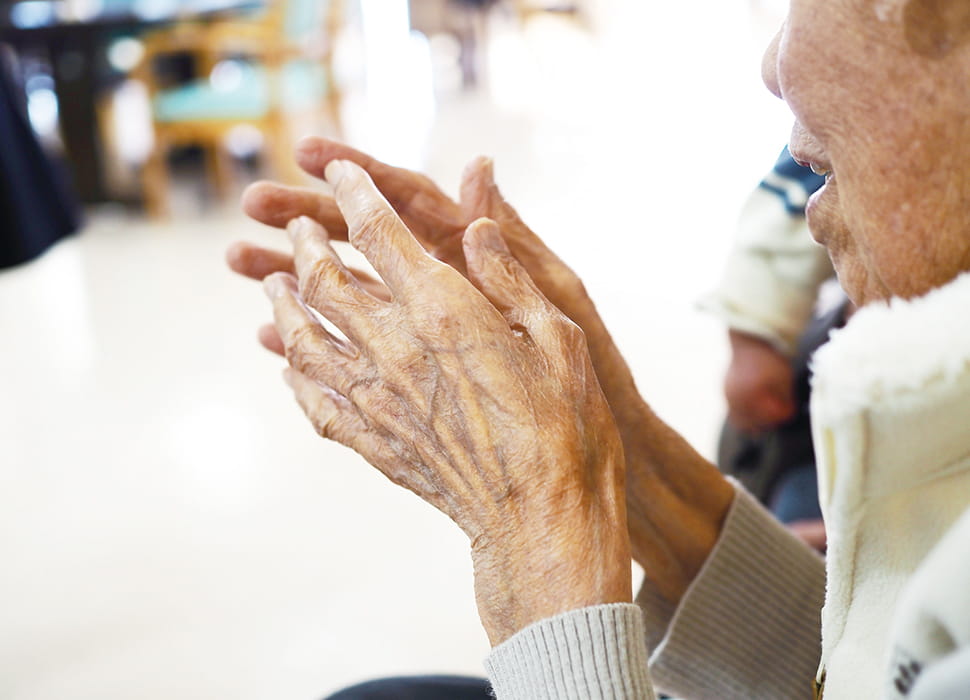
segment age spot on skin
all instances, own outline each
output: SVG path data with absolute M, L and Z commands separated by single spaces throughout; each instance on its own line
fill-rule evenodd
M 924 57 L 937 60 L 941 59 L 970 40 L 970 3 L 947 0 L 909 0 L 904 7 L 903 24 L 907 43 L 913 51 Z

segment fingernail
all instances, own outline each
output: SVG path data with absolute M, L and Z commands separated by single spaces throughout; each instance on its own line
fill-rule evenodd
M 301 216 L 289 221 L 286 228 L 287 233 L 291 241 L 294 241 L 298 234 L 305 231 L 312 225 L 312 221 L 307 216 Z
M 333 185 L 335 185 L 346 175 L 346 167 L 342 160 L 333 160 L 325 167 L 325 176 L 327 181 Z
M 485 248 L 493 252 L 505 254 L 509 252 L 508 248 L 503 239 L 498 225 L 490 219 L 482 218 L 475 221 L 473 224 L 476 236 L 480 244 Z
M 300 222 L 300 217 L 295 219 L 291 219 L 288 223 L 286 229 L 287 234 L 291 241 L 294 241 L 301 227 Z
M 281 296 L 285 291 L 285 287 L 281 278 L 278 274 L 271 274 L 263 280 L 263 290 L 267 297 L 273 300 Z

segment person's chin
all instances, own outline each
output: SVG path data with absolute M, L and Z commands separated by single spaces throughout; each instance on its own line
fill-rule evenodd
M 871 302 L 888 300 L 892 295 L 880 281 L 877 275 L 873 274 L 859 258 L 845 250 L 834 251 L 830 249 L 830 254 L 839 283 L 851 302 L 857 307 L 861 307 Z

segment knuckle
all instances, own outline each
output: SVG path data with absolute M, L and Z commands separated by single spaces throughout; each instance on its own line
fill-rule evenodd
M 319 335 L 313 327 L 307 324 L 300 324 L 287 330 L 282 339 L 284 344 L 285 355 L 290 365 L 299 371 L 306 374 L 306 370 L 313 368 L 309 358 L 319 355 L 321 345 Z
M 447 305 L 436 300 L 425 302 L 417 306 L 415 317 L 417 321 L 417 327 L 422 335 L 431 338 L 441 340 L 461 337 L 465 324 L 461 314 Z
M 557 310 L 551 309 L 547 309 L 545 313 L 547 317 L 547 325 L 560 339 L 562 343 L 571 348 L 586 347 L 586 337 L 584 331 L 573 321 Z
M 331 408 L 322 411 L 315 416 L 316 429 L 319 435 L 324 438 L 334 440 L 338 442 L 344 442 L 341 438 L 345 436 L 346 431 L 343 429 L 346 422 L 339 413 Z
M 317 303 L 330 297 L 334 289 L 338 287 L 343 281 L 342 269 L 332 257 L 328 256 L 313 261 L 308 273 L 300 278 L 300 290 L 303 297 L 312 303 Z
M 370 205 L 362 208 L 357 217 L 354 235 L 354 245 L 368 247 L 388 233 L 398 222 L 396 215 L 381 207 Z

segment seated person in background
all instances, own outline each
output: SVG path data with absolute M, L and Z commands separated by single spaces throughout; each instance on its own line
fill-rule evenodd
M 493 648 L 485 666 L 498 698 L 653 698 L 655 689 L 690 698 L 803 698 L 813 677 L 827 698 L 956 698 L 970 686 L 970 431 L 970 325 L 962 322 L 970 303 L 970 29 L 970 5 L 921 0 L 793 0 L 785 27 L 765 54 L 764 81 L 796 114 L 790 147 L 794 158 L 829 174 L 806 211 L 812 234 L 829 249 L 843 287 L 861 311 L 816 355 L 812 408 L 828 546 L 825 563 L 661 421 L 643 400 L 578 278 L 541 243 L 497 193 L 487 160 L 471 164 L 457 204 L 425 178 L 386 166 L 338 144 L 312 139 L 298 149 L 302 166 L 332 183 L 335 197 L 265 185 L 248 193 L 246 210 L 267 223 L 288 224 L 294 256 L 240 245 L 229 253 L 235 269 L 264 280 L 276 323 L 262 334 L 265 345 L 287 354 L 289 385 L 319 433 L 353 447 L 382 472 L 447 514 L 470 538 L 478 610 Z M 335 255 L 329 238 L 347 237 L 371 261 L 387 289 L 357 278 Z M 631 555 L 647 574 L 635 604 L 630 583 Z M 329 334 L 311 308 L 337 325 L 344 338 Z
M 809 414 L 810 357 L 828 338 L 829 331 L 844 324 L 844 310 L 842 302 L 816 316 L 820 287 L 834 275 L 826 250 L 811 239 L 805 220 L 805 207 L 810 196 L 824 184 L 824 177 L 793 161 L 786 147 L 773 167 L 745 202 L 722 278 L 717 288 L 703 299 L 700 307 L 723 319 L 729 326 L 731 357 L 724 384 L 728 412 L 718 450 L 718 467 L 737 479 L 784 523 L 816 549 L 824 550 L 824 532 L 818 500 L 816 472 Z

